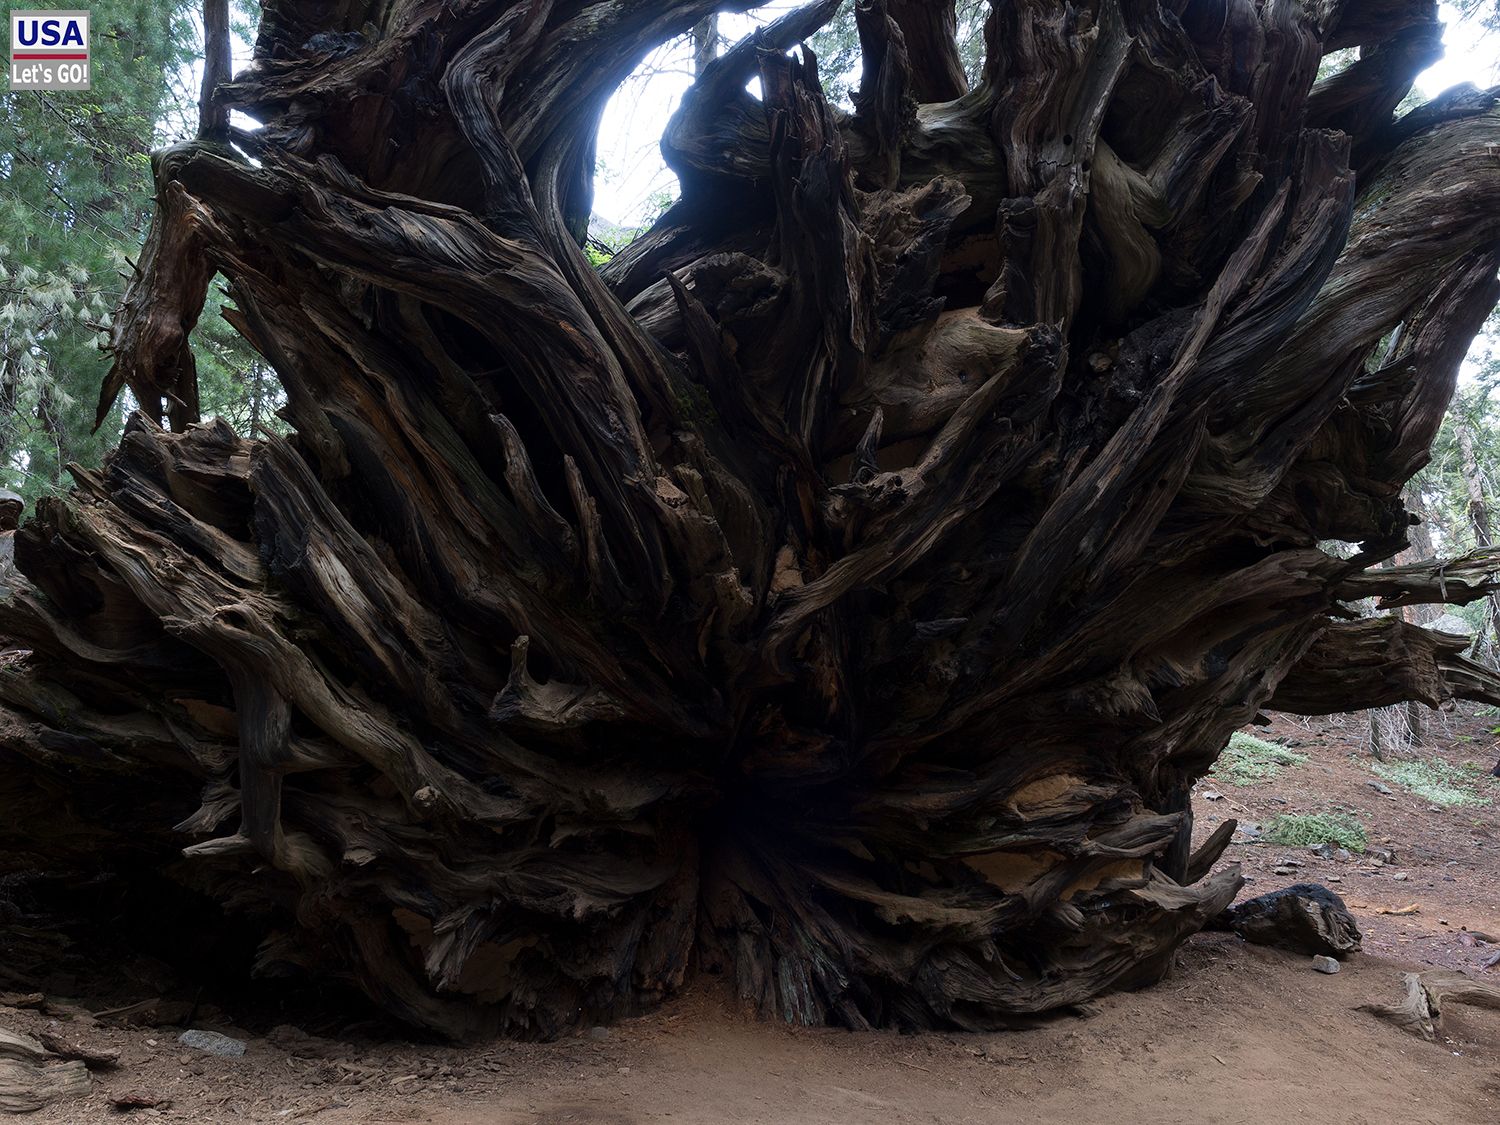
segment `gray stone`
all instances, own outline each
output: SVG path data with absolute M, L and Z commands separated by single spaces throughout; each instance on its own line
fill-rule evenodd
M 1381 782 L 1373 780 L 1369 780 L 1365 783 L 1377 792 L 1384 794 L 1392 794 L 1393 790 Z
M 1317 955 L 1312 958 L 1312 966 L 1314 970 L 1327 974 L 1337 974 L 1340 970 L 1340 962 L 1333 957 L 1324 955 Z
M 1346 861 L 1352 858 L 1352 853 L 1346 849 L 1325 841 L 1324 843 L 1314 846 L 1310 850 L 1311 854 L 1320 859 Z
M 246 1046 L 244 1042 L 216 1032 L 198 1029 L 190 1029 L 179 1035 L 179 1042 L 210 1054 L 222 1057 L 239 1057 L 245 1054 Z
M 1385 864 L 1393 865 L 1397 863 L 1396 853 L 1389 847 L 1372 845 L 1367 848 L 1365 853 L 1367 857 Z

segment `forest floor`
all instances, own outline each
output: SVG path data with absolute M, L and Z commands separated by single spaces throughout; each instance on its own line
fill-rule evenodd
M 96 1071 L 92 1094 L 19 1119 L 41 1125 L 143 1118 L 183 1122 L 460 1123 L 882 1123 L 1256 1123 L 1314 1117 L 1327 1125 L 1489 1125 L 1500 1120 L 1500 1012 L 1451 1006 L 1442 1014 L 1439 1042 L 1427 1043 L 1356 1009 L 1360 1004 L 1396 1000 L 1402 969 L 1446 966 L 1500 981 L 1500 965 L 1484 969 L 1500 938 L 1500 785 L 1486 807 L 1444 807 L 1373 774 L 1355 720 L 1302 722 L 1279 718 L 1257 732 L 1306 758 L 1258 780 L 1238 785 L 1224 771 L 1201 782 L 1194 800 L 1200 837 L 1229 815 L 1268 830 L 1276 816 L 1337 813 L 1360 820 L 1372 846 L 1394 852 L 1393 863 L 1367 854 L 1321 860 L 1307 848 L 1236 841 L 1222 860 L 1244 865 L 1247 897 L 1299 881 L 1322 882 L 1345 898 L 1364 932 L 1364 950 L 1331 977 L 1313 972 L 1307 957 L 1245 944 L 1231 934 L 1203 933 L 1184 946 L 1172 975 L 1155 988 L 1101 998 L 1087 1011 L 1001 1034 L 857 1034 L 756 1024 L 706 984 L 644 1018 L 548 1044 L 502 1042 L 463 1048 L 402 1040 L 376 1025 L 300 1018 L 200 999 L 195 1024 L 246 1040 L 244 1057 L 220 1058 L 183 1047 L 174 1026 L 113 1026 L 88 1014 L 141 993 L 149 973 L 116 971 L 110 1003 L 88 994 L 75 974 L 35 984 L 48 993 L 44 1008 L 0 1008 L 0 1027 L 35 1033 L 44 1029 L 121 1052 L 119 1068 Z M 1492 765 L 1499 750 L 1489 729 L 1500 720 L 1467 714 L 1432 721 L 1422 758 Z M 128 1092 L 160 1104 L 124 1114 L 110 1104 Z

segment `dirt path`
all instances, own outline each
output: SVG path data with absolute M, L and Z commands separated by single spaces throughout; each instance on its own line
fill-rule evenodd
M 213 1058 L 177 1044 L 178 1028 L 94 1026 L 85 1014 L 58 1024 L 66 1034 L 121 1051 L 121 1068 L 97 1074 L 93 1095 L 20 1119 L 38 1125 L 126 1120 L 109 1100 L 135 1090 L 172 1102 L 128 1117 L 194 1123 L 278 1122 L 533 1125 L 540 1123 L 806 1123 L 810 1125 L 1035 1122 L 1075 1125 L 1231 1125 L 1316 1120 L 1321 1125 L 1495 1125 L 1500 1122 L 1500 1013 L 1453 1007 L 1443 1016 L 1443 1041 L 1423 1043 L 1355 1009 L 1362 1003 L 1395 999 L 1401 968 L 1449 965 L 1495 980 L 1500 969 L 1482 967 L 1499 947 L 1473 934 L 1500 935 L 1495 808 L 1440 809 L 1398 787 L 1381 794 L 1349 726 L 1279 722 L 1263 734 L 1297 745 L 1308 761 L 1250 785 L 1206 780 L 1195 802 L 1200 834 L 1228 816 L 1265 823 L 1278 814 L 1341 810 L 1359 817 L 1374 844 L 1392 849 L 1397 861 L 1319 859 L 1306 849 L 1237 842 L 1224 859 L 1244 865 L 1251 895 L 1302 880 L 1324 882 L 1347 898 L 1366 935 L 1366 951 L 1333 977 L 1314 973 L 1307 958 L 1243 944 L 1230 934 L 1200 934 L 1181 951 L 1175 972 L 1159 987 L 1098 1000 L 1088 1018 L 1064 1017 L 1021 1031 L 995 1035 L 901 1035 L 794 1030 L 749 1021 L 708 986 L 643 1019 L 551 1044 L 499 1043 L 469 1048 L 399 1042 L 375 1028 L 326 1029 L 322 1038 L 264 1019 L 249 1030 L 206 1003 L 198 1022 L 246 1040 L 244 1058 Z M 1494 754 L 1493 717 L 1450 720 L 1424 752 L 1456 761 Z M 0 1026 L 35 1032 L 62 1014 L 0 1008 Z M 1379 913 L 1415 905 L 1415 914 Z
M 1308 849 L 1235 840 L 1223 860 L 1241 864 L 1248 881 L 1243 896 L 1251 896 L 1301 881 L 1322 882 L 1345 899 L 1364 933 L 1364 951 L 1423 966 L 1446 966 L 1480 974 L 1500 945 L 1473 936 L 1500 937 L 1500 784 L 1486 780 L 1480 788 L 1494 803 L 1479 807 L 1443 807 L 1378 777 L 1363 746 L 1363 717 L 1302 721 L 1277 716 L 1271 726 L 1254 732 L 1307 756 L 1307 761 L 1261 781 L 1238 786 L 1226 777 L 1204 779 L 1197 785 L 1194 803 L 1196 836 L 1203 838 L 1226 816 L 1267 827 L 1279 814 L 1350 813 L 1364 825 L 1373 854 L 1333 860 L 1321 859 Z M 1490 733 L 1500 717 L 1455 713 L 1428 719 L 1428 743 L 1416 751 L 1418 757 L 1451 763 L 1476 762 L 1488 769 L 1500 754 L 1500 739 Z M 1373 858 L 1374 848 L 1388 848 L 1395 858 L 1390 864 Z M 1500 979 L 1499 964 L 1486 972 Z M 1276 873 L 1292 863 L 1294 874 Z
M 1017 1121 L 1088 1123 L 1288 1122 L 1313 1113 L 1324 1122 L 1490 1123 L 1500 1119 L 1500 1013 L 1467 1024 L 1463 1044 L 1431 1045 L 1403 1038 L 1351 1007 L 1388 986 L 1392 967 L 1370 959 L 1337 978 L 1316 977 L 1299 959 L 1205 937 L 1187 954 L 1188 969 L 1162 989 L 1104 1000 L 1093 1018 L 1063 1020 L 1035 1030 L 998 1035 L 913 1037 L 790 1032 L 746 1023 L 710 1009 L 647 1021 L 609 1047 L 609 1058 L 584 1062 L 585 1078 L 575 1085 L 527 1081 L 478 1105 L 431 1107 L 407 1120 L 449 1123 L 593 1121 L 986 1123 Z
M 183 1049 L 167 1029 L 95 1030 L 90 1039 L 123 1048 L 122 1068 L 101 1075 L 93 1096 L 29 1116 L 34 1125 L 123 1120 L 107 1100 L 131 1089 L 173 1099 L 170 1107 L 130 1115 L 190 1122 L 433 1123 L 766 1123 L 940 1123 L 1053 1122 L 1080 1125 L 1255 1123 L 1315 1119 L 1328 1125 L 1487 1125 L 1500 1120 L 1500 1013 L 1457 1009 L 1444 1017 L 1446 1041 L 1427 1044 L 1353 1009 L 1362 1002 L 1394 997 L 1398 966 L 1374 957 L 1356 957 L 1336 977 L 1315 974 L 1302 957 L 1245 945 L 1228 935 L 1202 935 L 1185 948 L 1178 971 L 1159 988 L 1103 998 L 1091 1018 L 1063 1018 L 1032 1029 L 994 1035 L 895 1035 L 791 1030 L 747 1021 L 709 994 L 692 995 L 597 1039 L 587 1035 L 552 1044 L 497 1044 L 471 1049 L 313 1039 L 282 1031 L 253 1039 L 244 1058 L 220 1060 Z M 41 1013 L 4 1013 L 6 1023 L 34 1029 L 47 1021 Z

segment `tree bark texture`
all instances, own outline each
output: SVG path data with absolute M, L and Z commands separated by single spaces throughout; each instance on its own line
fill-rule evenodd
M 1211 870 L 1228 837 L 1191 854 L 1189 792 L 1233 731 L 1268 706 L 1313 712 L 1462 697 L 1500 701 L 1500 683 L 1441 638 L 1395 618 L 1352 622 L 1343 601 L 1379 592 L 1403 605 L 1449 591 L 1432 567 L 1367 570 L 1406 544 L 1402 484 L 1424 463 L 1466 347 L 1500 292 L 1500 113 L 1494 96 L 1463 87 L 1397 120 L 1392 114 L 1440 33 L 1432 2 L 1006 1 L 993 5 L 982 79 L 969 90 L 952 43 L 952 5 L 861 0 L 864 71 L 852 114 L 827 104 L 807 39 L 837 8 L 816 0 L 708 61 L 662 138 L 683 195 L 654 228 L 596 272 L 577 245 L 590 210 L 594 135 L 606 98 L 646 52 L 720 8 L 708 0 L 267 0 L 253 66 L 215 94 L 264 126 L 157 154 L 157 227 L 118 321 L 107 400 L 128 384 L 142 404 L 112 459 L 18 531 L 0 674 L 0 864 L 166 870 L 265 933 L 261 965 L 344 975 L 401 1018 L 448 1033 L 552 1034 L 649 1007 L 695 972 L 722 973 L 763 1014 L 802 1024 L 983 1028 L 1159 978 L 1177 945 L 1234 898 L 1238 868 Z M 245 441 L 220 423 L 192 424 L 193 368 L 185 337 L 213 271 L 229 279 L 237 327 L 281 376 L 295 437 Z M 1360 61 L 1315 85 L 1320 57 L 1353 45 Z M 1477 562 L 1465 591 L 1484 597 L 1495 575 Z M 1378 365 L 1366 361 L 1397 324 L 1401 340 Z M 1360 544 L 1346 560 L 1318 548 L 1332 538 Z
M 1476 544 L 1482 549 L 1493 545 L 1490 513 L 1483 477 L 1475 447 L 1472 429 L 1467 420 L 1459 417 L 1456 427 L 1460 457 L 1460 469 L 1467 491 L 1467 513 Z M 1475 656 L 1487 651 L 1493 654 L 1500 641 L 1500 600 L 1493 592 L 1485 601 L 1485 622 L 1474 642 Z

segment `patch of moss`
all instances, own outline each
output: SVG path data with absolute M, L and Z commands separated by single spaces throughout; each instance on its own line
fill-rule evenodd
M 1346 813 L 1322 813 L 1318 814 L 1285 814 L 1275 817 L 1267 826 L 1262 837 L 1264 842 L 1289 846 L 1315 846 L 1326 843 L 1345 848 L 1352 852 L 1364 853 L 1368 841 L 1364 828 L 1356 817 Z
M 1477 764 L 1468 763 L 1458 767 L 1440 758 L 1371 763 L 1373 772 L 1385 780 L 1395 783 L 1435 805 L 1450 807 L 1478 807 L 1490 805 L 1493 799 L 1484 795 L 1483 789 L 1496 790 L 1497 779 L 1490 776 Z
M 1283 767 L 1299 765 L 1307 762 L 1307 757 L 1273 743 L 1236 731 L 1211 770 L 1215 777 L 1228 779 L 1236 784 L 1245 785 L 1274 778 Z

